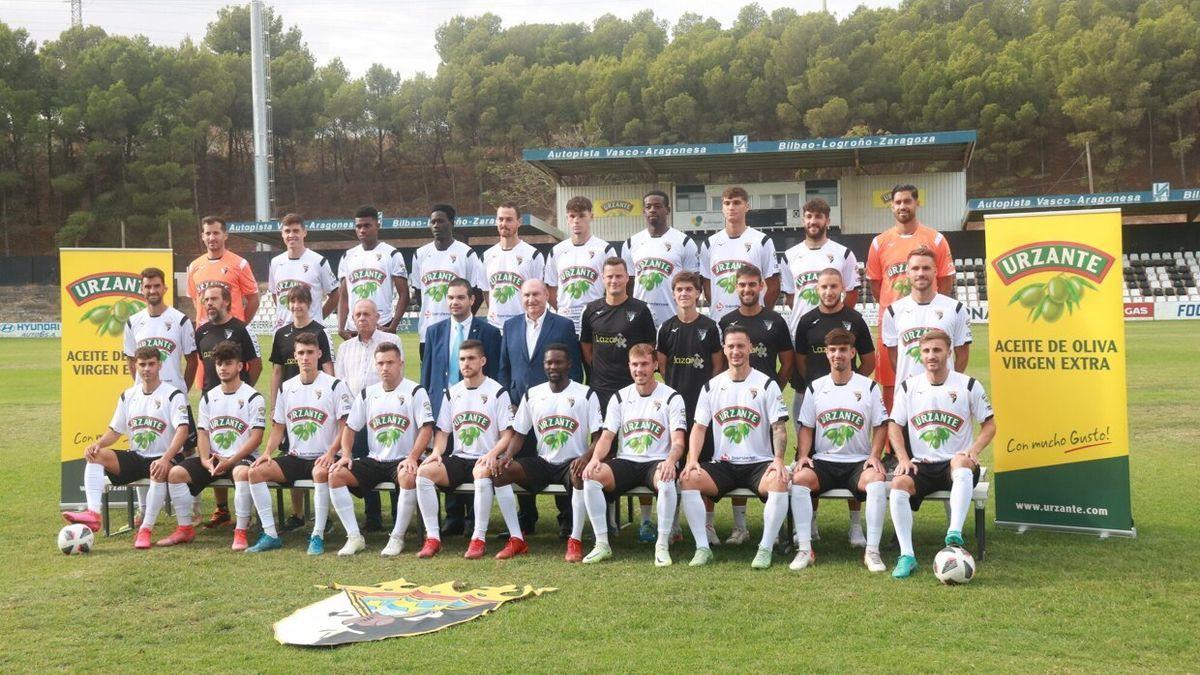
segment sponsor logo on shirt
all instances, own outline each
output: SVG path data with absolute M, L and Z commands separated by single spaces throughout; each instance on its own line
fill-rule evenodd
M 277 296 L 283 298 L 289 290 L 295 287 L 307 287 L 311 286 L 302 280 L 292 279 L 286 279 L 284 280 L 280 280 L 277 284 Z
M 481 413 L 473 411 L 465 411 L 455 415 L 452 420 L 452 424 L 456 431 L 459 442 L 466 446 L 472 446 L 480 435 L 490 427 L 491 419 L 487 416 Z
M 647 291 L 653 290 L 658 287 L 666 280 L 673 276 L 675 267 L 670 261 L 659 258 L 650 257 L 639 260 L 636 266 L 636 275 L 640 286 Z
M 351 271 L 348 278 L 351 284 L 356 284 L 366 282 L 373 282 L 381 285 L 386 279 L 386 274 L 381 270 L 377 268 L 360 268 Z
M 698 354 L 694 354 L 690 356 L 672 356 L 672 365 L 681 366 L 690 366 L 697 369 L 703 369 L 705 366 L 704 357 Z
M 572 266 L 567 268 L 560 273 L 560 284 L 571 298 L 580 299 L 593 285 L 599 276 L 596 270 L 589 266 Z
M 953 413 L 936 409 L 921 412 L 913 416 L 910 422 L 913 428 L 920 430 L 932 427 L 935 428 L 940 427 L 948 429 L 952 432 L 956 433 L 961 429 L 965 422 L 963 418 Z
M 382 413 L 372 418 L 368 424 L 370 431 L 375 434 L 375 439 L 381 446 L 390 448 L 396 445 L 411 425 L 411 421 L 407 416 L 396 413 Z
M 627 340 L 624 335 L 619 333 L 615 335 L 608 336 L 599 335 L 594 338 L 595 344 L 605 344 L 614 345 L 622 349 L 627 346 Z
M 838 424 L 845 424 L 853 427 L 859 431 L 865 426 L 865 417 L 861 412 L 849 409 L 841 408 L 837 408 L 822 412 L 817 417 L 817 421 L 821 426 L 826 427 Z
M 129 423 L 130 430 L 129 437 L 131 443 L 139 450 L 145 450 L 155 443 L 168 426 L 164 420 L 154 417 L 144 416 L 134 416 Z
M 239 418 L 232 416 L 218 416 L 211 419 L 209 424 L 211 432 L 226 429 L 231 430 L 240 435 L 246 431 L 248 424 Z
M 138 341 L 138 348 L 147 346 L 152 347 L 158 350 L 160 361 L 166 361 L 170 354 L 174 352 L 177 346 L 175 342 L 167 338 L 159 337 L 149 337 Z
M 908 356 L 919 362 L 920 360 L 920 350 L 919 341 L 922 336 L 937 327 L 926 327 L 925 326 L 908 329 L 902 332 L 899 337 L 902 344 L 907 345 L 913 345 L 905 352 Z
M 564 446 L 569 442 L 571 437 L 580 426 L 578 421 L 568 415 L 548 415 L 538 420 L 534 425 L 542 444 L 552 450 L 556 450 Z

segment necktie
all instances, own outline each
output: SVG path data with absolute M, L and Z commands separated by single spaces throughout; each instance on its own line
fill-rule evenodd
M 455 332 L 451 340 L 449 358 L 449 385 L 453 385 L 459 382 L 461 378 L 458 362 L 458 357 L 459 349 L 464 339 L 464 328 L 462 323 L 455 323 Z

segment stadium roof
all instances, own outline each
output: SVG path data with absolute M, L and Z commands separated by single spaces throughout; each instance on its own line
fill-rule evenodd
M 982 222 L 984 215 L 1017 211 L 1049 211 L 1075 209 L 1121 207 L 1123 215 L 1145 215 L 1186 214 L 1188 222 L 1200 217 L 1200 188 L 1171 189 L 1167 183 L 1158 183 L 1149 191 L 1142 191 L 1107 193 L 996 197 L 973 199 L 968 200 L 965 222 Z
M 780 169 L 787 170 L 872 165 L 902 162 L 924 162 L 947 161 L 960 163 L 964 168 L 969 164 L 977 138 L 976 130 L 963 130 L 876 136 L 762 141 L 749 141 L 746 136 L 735 136 L 731 143 L 548 149 L 523 150 L 523 159 L 558 181 L 565 176 L 618 173 L 659 175 L 677 173 L 714 172 L 733 172 Z
M 307 242 L 356 241 L 353 218 L 345 219 L 321 219 L 304 221 L 307 231 Z M 380 239 L 384 241 L 398 239 L 431 238 L 428 217 L 406 217 L 400 218 L 386 217 L 380 219 Z M 228 233 L 273 246 L 281 246 L 279 220 L 266 221 L 241 221 L 228 223 Z M 497 234 L 494 215 L 459 215 L 455 222 L 455 233 L 466 237 L 483 236 L 493 236 Z M 548 235 L 558 240 L 565 238 L 561 231 L 528 214 L 522 214 L 519 233 L 525 235 Z

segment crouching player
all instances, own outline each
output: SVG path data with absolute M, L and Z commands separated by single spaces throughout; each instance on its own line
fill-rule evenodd
M 329 470 L 329 490 L 331 503 L 347 534 L 347 542 L 337 555 L 348 556 L 363 550 L 367 544 L 358 527 L 351 493 L 362 498 L 381 483 L 395 480 L 400 490 L 400 502 L 394 529 L 382 554 L 386 557 L 397 555 L 403 550 L 403 538 L 416 507 L 416 468 L 432 437 L 433 420 L 431 405 L 426 391 L 417 383 L 404 378 L 404 364 L 400 349 L 396 343 L 382 342 L 374 351 L 374 361 L 380 382 L 365 389 L 355 401 L 342 436 L 341 458 Z M 352 457 L 356 434 L 365 427 L 367 431 L 368 456 L 357 459 Z
M 681 396 L 670 387 L 655 380 L 656 355 L 654 345 L 638 343 L 629 350 L 629 367 L 634 383 L 616 392 L 610 400 L 601 435 L 592 458 L 584 471 L 584 488 L 587 510 L 596 538 L 595 548 L 583 559 L 583 563 L 595 563 L 612 556 L 608 538 L 606 493 L 617 496 L 635 487 L 646 486 L 658 492 L 657 515 L 658 529 L 655 550 L 655 566 L 664 567 L 673 564 L 668 550 L 677 501 L 677 467 L 684 455 L 687 426 L 685 404 Z M 605 462 L 616 443 L 616 457 Z
M 252 464 L 249 474 L 251 496 L 264 532 L 257 543 L 246 550 L 249 554 L 282 548 L 274 517 L 268 482 L 286 485 L 311 477 L 315 484 L 315 522 L 308 549 L 310 556 L 324 553 L 324 533 L 330 505 L 327 474 L 341 445 L 345 422 L 352 405 L 351 395 L 346 384 L 317 368 L 322 353 L 314 333 L 300 333 L 294 338 L 294 355 L 300 374 L 284 382 L 277 396 L 272 418 L 273 426 L 265 453 Z M 289 441 L 288 455 L 272 459 L 286 433 Z
M 970 506 L 974 485 L 979 479 L 979 455 L 992 439 L 996 430 L 991 404 L 981 383 L 965 374 L 951 370 L 951 337 L 941 329 L 932 329 L 919 338 L 920 355 L 926 371 L 903 382 L 896 391 L 889 429 L 889 441 L 898 459 L 890 495 L 890 511 L 901 553 L 893 572 L 895 578 L 908 578 L 917 567 L 912 541 L 913 511 L 918 510 L 924 497 L 938 490 L 950 490 L 950 520 L 945 540 L 946 545 L 964 545 L 961 530 Z M 973 438 L 972 419 L 981 423 L 980 435 Z
M 797 571 L 809 566 L 816 560 L 811 547 L 812 496 L 823 491 L 840 488 L 850 490 L 858 500 L 866 502 L 867 530 L 864 563 L 871 572 L 882 572 L 886 570 L 879 551 L 887 500 L 885 479 L 886 473 L 880 458 L 887 435 L 887 414 L 878 383 L 852 370 L 856 359 L 855 335 L 841 327 L 827 333 L 824 340 L 825 354 L 830 366 L 830 374 L 819 378 L 810 383 L 800 409 L 798 458 L 792 478 L 791 507 L 796 530 L 798 553 L 789 568 Z
M 187 439 L 189 411 L 186 396 L 174 386 L 160 380 L 161 361 L 158 349 L 150 346 L 136 348 L 133 361 L 140 381 L 121 393 L 108 428 L 98 441 L 85 448 L 84 488 L 87 505 L 86 511 L 62 513 L 66 522 L 84 524 L 95 532 L 101 528 L 100 510 L 106 475 L 113 485 L 123 485 L 150 478 L 144 518 L 135 538 L 134 548 L 150 549 L 152 529 L 166 499 L 168 474 Z M 190 529 L 192 525 L 192 501 L 185 488 L 184 497 L 174 504 L 180 527 Z M 123 434 L 128 437 L 132 449 L 118 452 L 109 449 Z
M 208 485 L 219 479 L 232 479 L 235 486 L 234 501 L 236 521 L 232 549 L 239 552 L 247 548 L 247 527 L 253 508 L 249 482 L 249 468 L 261 443 L 265 426 L 265 398 L 241 379 L 242 351 L 238 343 L 224 340 L 214 349 L 213 356 L 220 385 L 205 392 L 201 398 L 198 421 L 198 454 L 171 468 L 168 487 L 177 512 L 180 507 L 180 499 L 194 498 Z M 159 546 L 190 542 L 195 537 L 192 528 L 181 526 L 174 534 L 158 542 Z

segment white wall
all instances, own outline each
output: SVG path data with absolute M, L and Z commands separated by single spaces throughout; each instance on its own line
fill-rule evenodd
M 894 223 L 889 206 L 880 200 L 879 195 L 887 192 L 898 183 L 910 183 L 917 186 L 920 196 L 918 217 L 923 224 L 938 230 L 959 230 L 966 212 L 966 175 L 961 172 L 848 176 L 841 178 L 842 232 L 849 234 L 864 234 L 881 232 Z

